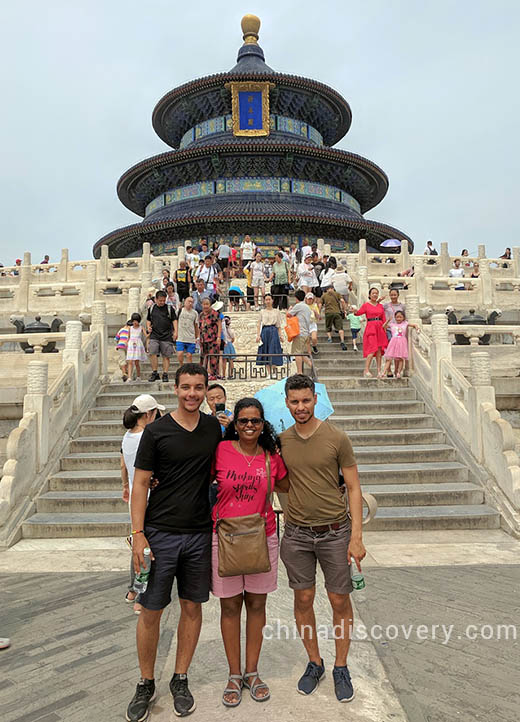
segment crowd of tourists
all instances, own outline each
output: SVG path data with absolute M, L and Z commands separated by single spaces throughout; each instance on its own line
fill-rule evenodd
M 368 300 L 358 309 L 348 301 L 353 282 L 346 270 L 332 257 L 321 257 L 314 246 L 304 246 L 300 251 L 279 249 L 268 275 L 262 257 L 251 242 L 245 240 L 244 270 L 249 281 L 245 298 L 252 297 L 252 308 L 258 309 L 256 340 L 258 345 L 256 363 L 272 370 L 285 364 L 288 357 L 295 359 L 297 373 L 312 372 L 312 355 L 318 354 L 318 322 L 324 321 L 328 343 L 333 343 L 335 333 L 341 348 L 346 351 L 345 324 L 350 328 L 353 351 L 358 351 L 358 340 L 361 333 L 361 318 L 366 319 L 363 337 L 364 375 L 370 378 L 372 360 L 376 360 L 377 376 L 401 378 L 408 355 L 408 328 L 415 326 L 407 321 L 405 305 L 399 302 L 399 290 L 392 288 L 387 303 L 376 288 L 370 288 Z M 116 334 L 116 344 L 123 381 L 141 380 L 141 363 L 149 357 L 152 371 L 148 381 L 169 381 L 170 360 L 176 353 L 179 364 L 193 361 L 196 353 L 212 381 L 233 377 L 236 357 L 235 334 L 230 316 L 222 313 L 223 303 L 220 297 L 223 270 L 216 260 L 216 252 L 207 251 L 204 243 L 193 290 L 190 251 L 171 279 L 168 270 L 163 271 L 159 290 L 150 293 L 146 303 L 146 317 L 136 312 Z M 297 287 L 292 305 L 288 305 L 289 286 L 296 266 Z M 284 332 L 291 343 L 289 354 L 283 352 Z M 265 292 L 265 281 L 271 279 L 271 291 Z M 240 290 L 236 287 L 236 301 L 240 303 Z M 161 375 L 159 371 L 159 358 L 162 364 Z M 229 254 L 230 263 L 236 263 Z M 247 257 L 254 254 L 254 261 Z
M 259 670 L 268 595 L 277 593 L 279 555 L 282 561 L 294 596 L 294 616 L 308 660 L 296 685 L 299 694 L 312 695 L 325 676 L 326 664 L 320 652 L 313 604 L 316 591 L 316 562 L 320 564 L 331 609 L 330 623 L 336 624 L 333 686 L 338 702 L 349 702 L 355 695 L 347 660 L 353 624 L 351 562 L 360 569 L 365 553 L 362 537 L 362 498 L 357 467 L 350 440 L 340 428 L 315 416 L 316 396 L 313 380 L 299 373 L 287 379 L 285 386 L 286 403 L 295 423 L 279 436 L 265 417 L 263 406 L 256 398 L 241 398 L 232 411 L 227 408 L 226 389 L 220 384 L 209 384 L 207 370 L 192 362 L 179 367 L 175 376 L 176 411 L 162 415 L 165 410 L 150 394 L 139 395 L 125 413 L 121 463 L 124 500 L 130 502 L 132 562 L 130 585 L 126 598 L 138 611 L 137 646 L 141 677 L 125 714 L 129 722 L 147 720 L 155 695 L 154 669 L 162 613 L 172 600 L 172 587 L 176 581 L 179 610 L 175 669 L 169 685 L 176 716 L 188 716 L 196 705 L 187 677 L 202 626 L 202 607 L 212 593 L 220 602 L 220 625 L 228 671 L 221 698 L 224 707 L 238 707 L 245 689 L 255 702 L 263 703 L 272 697 L 269 682 Z M 151 569 L 146 589 L 137 597 L 132 589 L 134 576 L 145 566 L 144 550 L 151 548 Z M 279 545 L 271 492 L 278 492 L 284 511 L 284 534 Z M 245 660 L 241 654 L 241 639 L 245 633 Z M 199 412 L 206 399 L 211 413 Z M 246 615 L 245 627 L 240 623 L 243 607 Z

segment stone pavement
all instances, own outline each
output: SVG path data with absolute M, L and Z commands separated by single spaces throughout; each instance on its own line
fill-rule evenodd
M 515 624 L 519 621 L 520 543 L 499 531 L 366 533 L 369 554 L 365 568 L 368 586 L 366 603 L 360 605 L 356 620 L 365 623 L 368 633 L 358 626 L 349 659 L 357 694 L 352 704 L 338 705 L 332 687 L 333 640 L 329 629 L 323 627 L 321 647 L 328 673 L 317 693 L 308 699 L 296 694 L 295 685 L 306 663 L 301 642 L 293 637 L 291 596 L 281 568 L 278 591 L 268 599 L 268 621 L 277 631 L 277 620 L 288 627 L 289 640 L 283 627 L 280 640 L 265 640 L 260 671 L 271 686 L 272 700 L 257 705 L 246 694 L 238 710 L 225 710 L 220 701 L 227 671 L 218 622 L 218 603 L 213 598 L 204 608 L 204 625 L 190 677 L 198 706 L 192 720 L 249 722 L 252 715 L 268 722 L 284 720 L 323 722 L 347 719 L 351 722 L 443 722 L 476 720 L 506 722 L 518 720 L 520 677 L 518 640 L 467 639 L 464 631 L 467 625 Z M 89 722 L 95 717 L 107 722 L 121 720 L 138 678 L 134 637 L 136 617 L 123 600 L 127 579 L 128 553 L 120 539 L 74 540 L 25 540 L 0 556 L 2 579 L 2 619 L 0 635 L 12 637 L 12 647 L 0 653 L 0 718 L 6 722 Z M 168 687 L 175 651 L 173 633 L 178 610 L 174 604 L 165 613 L 156 675 L 159 694 L 151 722 L 170 722 L 173 718 Z M 441 629 L 421 640 L 414 626 L 407 641 L 404 636 L 408 625 L 455 625 L 448 644 Z M 323 592 L 317 597 L 317 624 L 329 624 L 329 609 Z
M 2 574 L 2 594 L 1 635 L 10 637 L 12 646 L 0 653 L 0 717 L 3 722 L 86 722 L 97 718 L 108 722 L 121 719 L 139 675 L 135 650 L 135 617 L 130 606 L 123 602 L 128 574 L 99 572 L 90 574 L 72 572 L 46 574 L 24 573 Z M 173 624 L 166 619 L 159 646 L 159 666 L 164 663 L 173 637 Z
M 413 722 L 473 722 L 477 720 L 488 722 L 516 722 L 520 717 L 520 564 L 494 566 L 446 566 L 385 569 L 379 568 L 369 570 L 370 592 L 360 612 L 368 630 L 375 624 L 382 626 L 383 639 L 373 642 L 379 657 L 409 720 Z M 413 631 L 407 641 L 402 631 L 396 639 L 394 627 L 407 629 L 410 624 L 427 626 L 429 632 L 422 635 Z M 431 626 L 446 625 L 446 630 L 439 628 L 432 635 Z

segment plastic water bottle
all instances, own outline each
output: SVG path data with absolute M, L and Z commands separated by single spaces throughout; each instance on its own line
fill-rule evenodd
M 366 601 L 366 586 L 364 577 L 361 571 L 358 570 L 355 560 L 351 561 L 351 575 L 352 583 L 354 591 L 354 601 L 358 603 L 362 603 Z
M 139 594 L 146 592 L 151 566 L 151 550 L 148 546 L 143 550 L 144 558 L 144 566 L 141 566 L 141 570 L 135 577 L 133 586 L 133 590 Z

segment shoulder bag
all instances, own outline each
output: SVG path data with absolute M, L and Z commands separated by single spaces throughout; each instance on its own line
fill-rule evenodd
M 297 316 L 287 316 L 285 329 L 287 336 L 288 341 L 290 342 L 300 334 L 300 326 L 299 321 Z
M 257 513 L 239 517 L 219 518 L 217 506 L 217 513 L 216 526 L 218 538 L 218 574 L 222 577 L 227 577 L 240 575 L 264 573 L 271 570 L 267 543 L 266 526 L 266 519 L 269 506 L 271 491 L 271 471 L 270 454 L 266 451 L 265 458 L 267 481 L 267 490 L 265 502 L 264 514 Z

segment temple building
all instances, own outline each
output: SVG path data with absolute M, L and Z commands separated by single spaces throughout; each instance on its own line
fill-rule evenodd
M 165 94 L 153 111 L 153 129 L 172 150 L 139 162 L 123 174 L 116 189 L 121 202 L 144 220 L 108 233 L 94 245 L 94 256 L 99 258 L 101 245 L 107 244 L 110 257 L 141 256 L 143 242 L 150 242 L 154 255 L 174 253 L 179 245 L 198 244 L 202 239 L 240 243 L 246 233 L 269 253 L 281 244 L 313 242 L 322 237 L 333 251 L 357 252 L 359 238 L 366 238 L 368 247 L 376 250 L 387 237 L 410 241 L 406 234 L 386 224 L 366 219 L 362 215 L 379 204 L 388 190 L 388 178 L 380 167 L 359 155 L 332 147 L 348 133 L 352 118 L 350 106 L 336 90 L 314 80 L 276 72 L 267 65 L 257 38 L 261 20 L 250 14 L 242 19 L 243 40 L 236 64 L 230 71 L 193 80 Z

